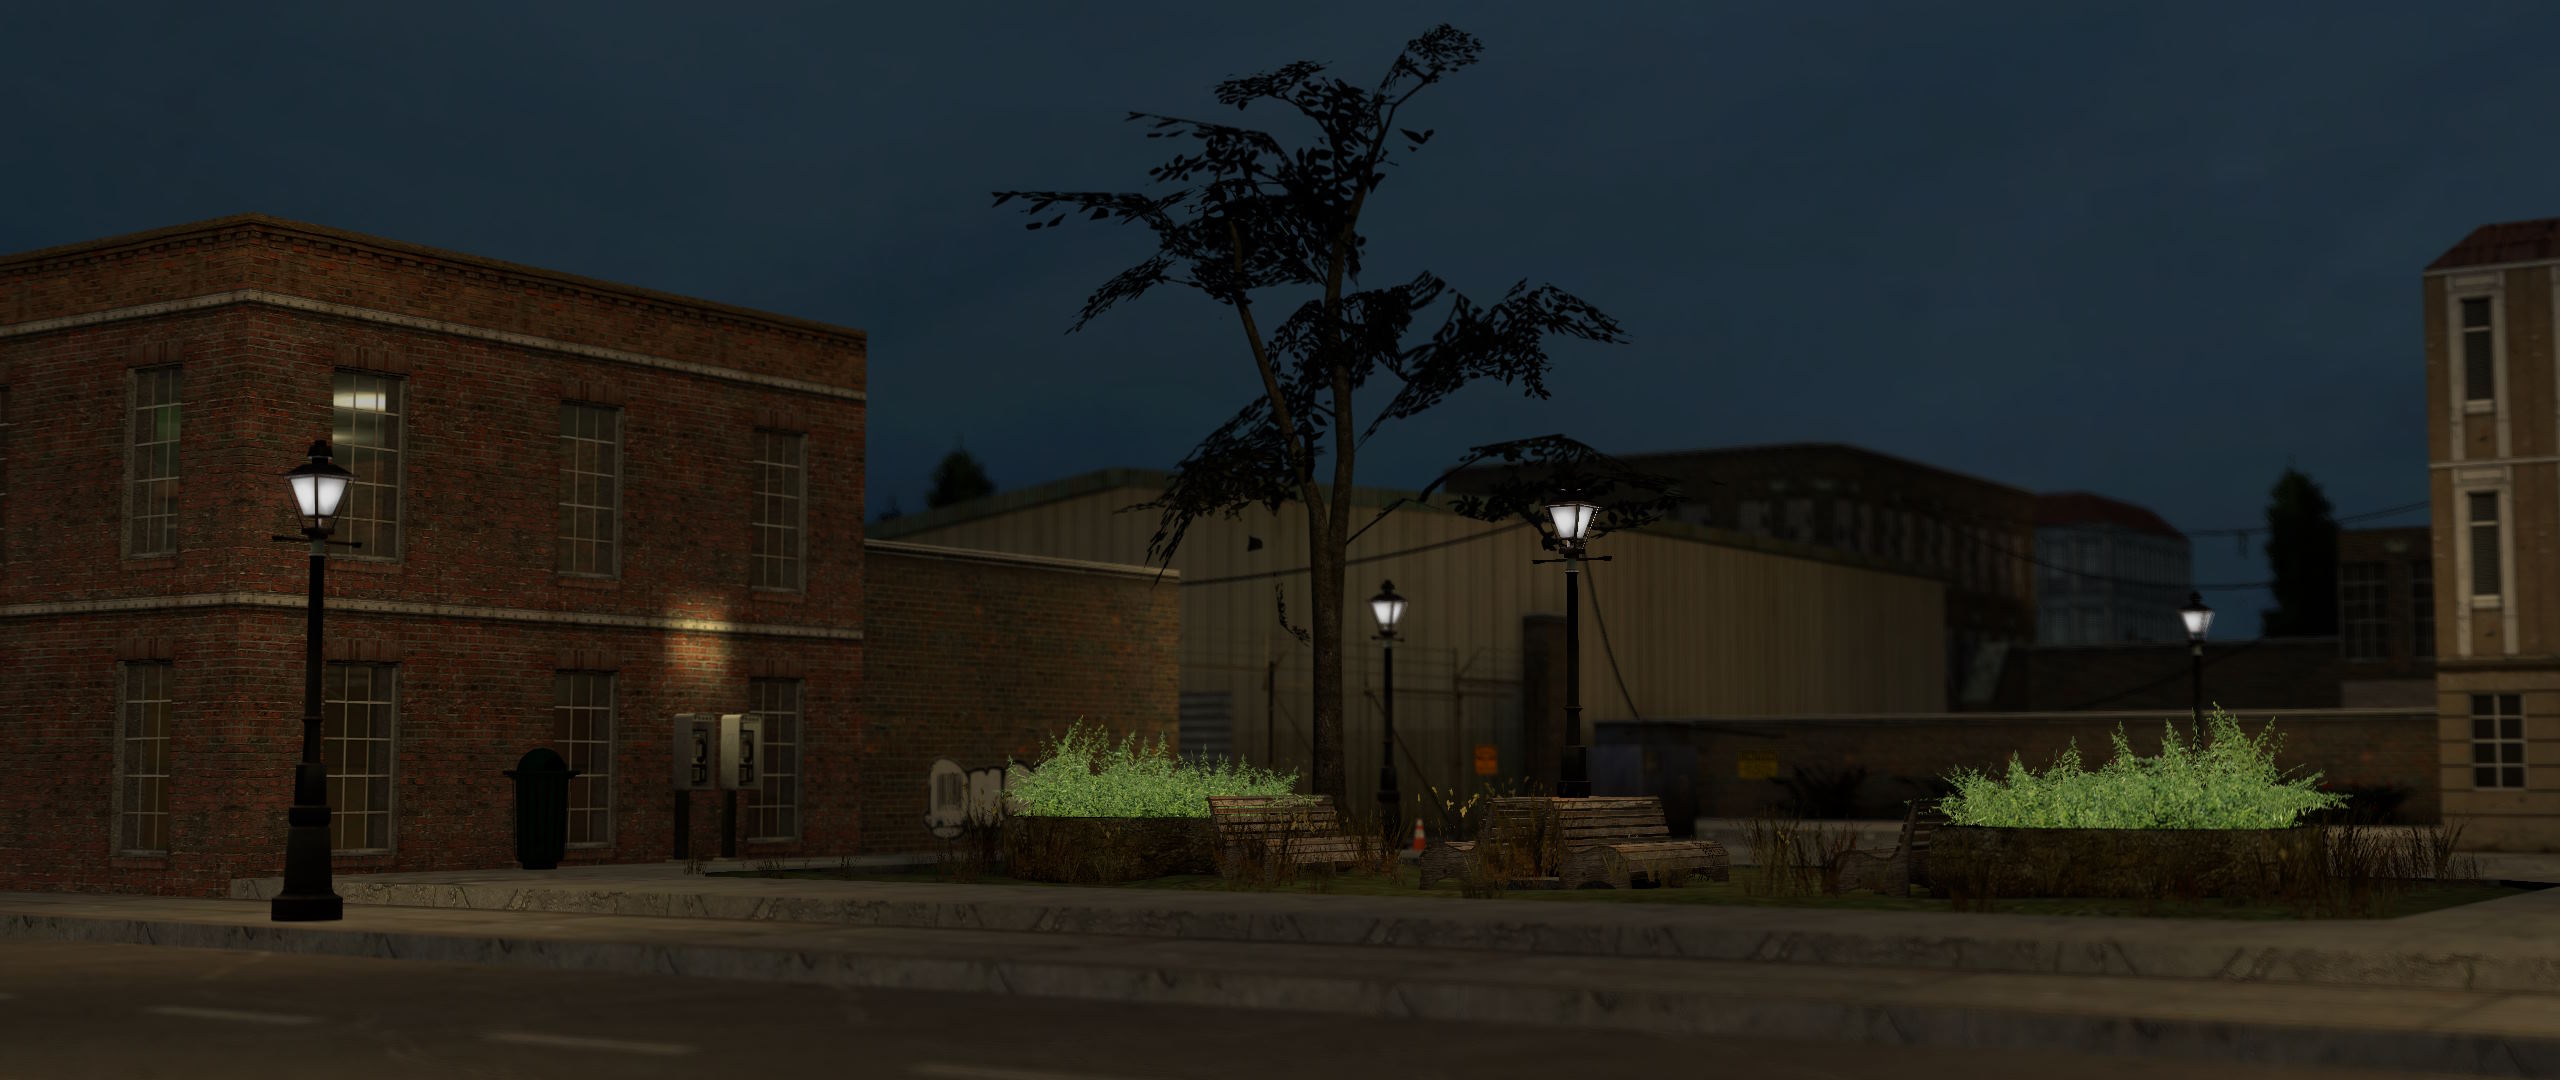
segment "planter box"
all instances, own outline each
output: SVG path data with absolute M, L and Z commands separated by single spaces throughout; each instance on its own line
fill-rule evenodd
M 1998 828 L 1940 825 L 1932 831 L 1923 870 L 1932 896 L 2099 898 L 2261 896 L 2280 885 L 2283 866 L 2319 857 L 2320 830 L 2308 828 L 2249 830 L 2191 830 Z
M 1182 874 L 1216 873 L 1215 832 L 1210 818 L 1092 818 L 1009 816 L 1001 829 L 1007 875 L 1023 880 L 1088 884 L 1105 884 Z

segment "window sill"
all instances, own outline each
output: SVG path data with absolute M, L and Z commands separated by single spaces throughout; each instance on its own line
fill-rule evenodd
M 761 587 L 751 587 L 750 600 L 792 604 L 805 603 L 806 593 L 799 590 L 786 590 Z
M 344 570 L 375 574 L 396 575 L 403 573 L 403 563 L 395 559 L 377 559 L 338 555 L 332 554 L 328 561 L 332 571 Z
M 2466 415 L 2477 415 L 2492 414 L 2496 412 L 2497 404 L 2495 400 L 2471 400 L 2465 402 L 2463 410 Z
M 558 585 L 565 587 L 606 591 L 618 591 L 621 586 L 621 579 L 612 577 L 556 573 L 555 580 Z
M 143 557 L 126 556 L 123 560 L 124 568 L 130 570 L 174 569 L 179 563 L 175 555 L 162 555 Z
M 110 863 L 111 868 L 120 869 L 168 869 L 171 864 L 170 856 L 164 852 L 160 854 L 120 854 L 111 856 Z
M 2497 610 L 2503 607 L 2503 596 L 2475 596 L 2470 599 L 2470 609 L 2475 610 Z

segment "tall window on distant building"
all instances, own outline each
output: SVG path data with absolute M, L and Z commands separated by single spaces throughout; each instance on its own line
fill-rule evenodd
M 328 663 L 323 670 L 323 760 L 328 770 L 327 795 L 332 813 L 332 849 L 339 854 L 388 852 L 392 841 L 392 772 L 395 742 L 396 668 L 386 664 Z
M 2524 789 L 2525 781 L 2523 718 L 2519 694 L 2475 694 L 2470 696 L 2475 788 Z
M 562 472 L 558 564 L 560 573 L 611 577 L 617 573 L 619 408 L 570 402 L 561 404 Z
M 126 555 L 139 557 L 174 554 L 177 544 L 176 510 L 181 373 L 177 365 L 135 369 L 131 374 L 131 422 L 129 452 Z
M 756 840 L 797 840 L 800 836 L 800 730 L 802 718 L 802 686 L 801 679 L 750 679 L 749 707 L 762 718 L 765 752 L 760 788 L 751 794 L 746 812 L 748 838 Z
M 752 586 L 759 588 L 794 591 L 803 587 L 805 532 L 805 435 L 761 429 L 755 432 L 755 484 L 753 508 Z
M 2462 325 L 2461 331 L 2465 400 L 2474 401 L 2489 401 L 2495 398 L 2494 327 L 2490 297 L 2471 297 L 2460 300 Z
M 2339 566 L 2341 635 L 2344 657 L 2350 660 L 2380 660 L 2388 657 L 2386 605 L 2386 566 L 2379 562 L 2353 562 Z
M 2501 550 L 2499 527 L 2499 499 L 2495 492 L 2481 492 L 2468 495 L 2472 596 L 2481 597 L 2502 595 Z
M 615 673 L 599 671 L 558 671 L 555 677 L 555 743 L 569 768 L 580 773 L 569 781 L 567 842 L 574 846 L 603 846 L 611 843 L 611 799 L 614 735 Z
M 2435 615 L 2432 582 L 2432 562 L 2429 558 L 2409 562 L 2412 621 L 2412 656 L 2423 659 L 2435 657 Z
M 337 538 L 361 544 L 346 554 L 348 558 L 396 560 L 400 554 L 401 465 L 403 444 L 404 380 L 397 376 L 339 369 L 333 376 L 332 436 L 334 463 L 354 474 L 345 489 L 335 529 Z
M 166 802 L 169 776 L 168 750 L 171 713 L 170 683 L 173 663 L 138 661 L 122 664 L 121 715 L 119 725 L 118 851 L 127 854 L 162 854 L 169 849 L 169 815 Z

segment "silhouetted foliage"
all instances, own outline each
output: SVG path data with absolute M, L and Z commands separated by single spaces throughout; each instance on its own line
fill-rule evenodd
M 1386 422 L 1424 412 L 1470 382 L 1490 378 L 1545 399 L 1548 336 L 1622 342 L 1617 322 L 1555 286 L 1517 283 L 1489 305 L 1466 298 L 1427 270 L 1398 283 L 1362 289 L 1363 213 L 1388 174 L 1391 144 L 1418 151 L 1434 133 L 1400 126 L 1399 114 L 1419 92 L 1477 61 L 1482 47 L 1473 36 L 1443 24 L 1409 42 L 1374 90 L 1323 75 L 1324 66 L 1304 61 L 1218 84 L 1215 100 L 1242 111 L 1256 104 L 1279 105 L 1314 125 L 1314 139 L 1293 149 L 1268 132 L 1216 121 L 1132 112 L 1151 138 L 1184 139 L 1189 145 L 1149 172 L 1159 192 L 1010 191 L 995 193 L 997 206 L 1019 200 L 1033 230 L 1059 226 L 1071 215 L 1146 227 L 1159 249 L 1092 292 L 1069 331 L 1165 283 L 1190 288 L 1233 311 L 1263 392 L 1208 435 L 1180 462 L 1161 497 L 1134 508 L 1161 511 L 1149 556 L 1168 565 L 1192 522 L 1210 514 L 1236 518 L 1246 506 L 1300 502 L 1308 508 L 1313 655 L 1314 791 L 1340 800 L 1346 790 L 1342 764 L 1344 561 L 1357 450 Z M 1551 436 L 1477 449 L 1598 459 L 1579 443 Z M 1393 390 L 1365 425 L 1354 411 L 1353 395 L 1384 374 Z M 1261 293 L 1293 289 L 1299 297 L 1276 322 L 1266 322 Z M 1406 339 L 1435 308 L 1438 322 L 1419 342 Z M 1332 452 L 1331 477 L 1320 475 L 1319 454 Z M 1617 527 L 1642 515 L 1630 508 Z
M 963 448 L 955 447 L 934 469 L 927 498 L 928 509 L 936 509 L 993 494 L 997 489 L 980 462 Z
M 2266 513 L 2269 536 L 2265 546 L 2272 573 L 2272 594 L 2277 606 L 2263 612 L 2263 637 L 2326 636 L 2337 634 L 2338 525 L 2332 516 L 2332 507 L 2316 482 L 2289 465 L 2272 490 Z
M 1868 776 L 1868 770 L 1860 765 L 1839 769 L 1811 769 L 1797 765 L 1790 777 L 1772 780 L 1786 791 L 1781 809 L 1793 817 L 1808 820 L 1845 820 L 1854 818 L 1862 808 L 1859 799 Z

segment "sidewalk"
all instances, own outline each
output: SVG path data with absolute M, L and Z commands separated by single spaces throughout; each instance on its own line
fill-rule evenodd
M 1561 957 L 1775 962 L 1980 972 L 2163 977 L 2362 986 L 2560 993 L 2560 888 L 2393 920 L 2246 921 L 1850 911 L 1779 907 L 1391 897 L 694 876 L 666 863 L 520 871 L 468 871 L 341 877 L 336 888 L 350 905 L 483 912 L 573 913 L 868 928 L 985 930 L 1224 942 L 1479 950 Z M 235 881 L 234 898 L 272 897 L 281 879 Z
M 0 938 L 112 942 L 721 978 L 1621 1030 L 1918 1045 L 2026 1048 L 2392 1068 L 2491 1075 L 2560 1076 L 2560 994 L 2111 975 L 1964 971 L 1905 966 L 1758 963 L 1732 959 L 1568 955 L 1536 951 L 1127 937 L 1058 930 L 1043 933 L 814 925 L 794 922 L 351 906 L 343 923 L 272 924 L 264 904 L 232 900 L 0 893 Z M 1529 941 L 1543 938 L 1539 924 L 1513 924 Z M 1447 907 L 1518 906 L 1413 900 Z

